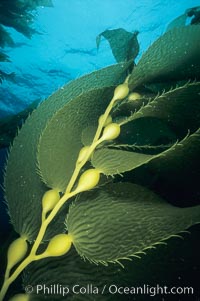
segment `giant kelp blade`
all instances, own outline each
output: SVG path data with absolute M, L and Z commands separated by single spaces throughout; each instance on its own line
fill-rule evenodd
M 152 192 L 143 187 L 134 184 L 126 183 L 117 183 L 108 185 L 101 189 L 83 194 L 77 201 L 71 205 L 66 222 L 69 233 L 73 236 L 73 243 L 79 255 L 93 262 L 106 264 L 109 262 L 115 262 L 123 259 L 127 259 L 134 255 L 136 256 L 148 248 L 160 242 L 200 221 L 200 206 L 185 208 L 174 207 L 162 200 Z
M 75 166 L 79 152 L 82 146 L 81 137 L 82 129 L 91 123 L 92 124 L 96 123 L 96 127 L 98 126 L 97 121 L 99 116 L 104 113 L 104 111 L 113 95 L 113 88 L 104 89 L 104 88 L 87 92 L 76 98 L 71 102 L 67 103 L 63 108 L 56 113 L 47 125 L 41 136 L 38 148 L 38 159 L 40 172 L 43 180 L 48 186 L 64 192 L 75 168 Z
M 89 126 L 84 129 L 83 130 L 81 136 L 81 140 L 84 146 L 92 145 L 91 144 L 92 142 L 95 134 L 96 132 L 96 127 L 95 125 L 93 126 Z
M 103 174 L 108 175 L 113 175 L 122 173 L 126 171 L 129 171 L 149 162 L 151 160 L 157 156 L 158 155 L 150 155 L 137 152 L 133 152 L 124 150 L 116 149 L 103 148 L 101 149 L 96 151 L 93 156 L 91 162 L 94 167 L 100 170 Z
M 176 18 L 168 24 L 166 31 L 168 31 L 174 28 L 184 26 L 186 25 L 187 15 L 185 12 L 184 14 L 183 14 Z
M 196 191 L 199 191 L 199 184 L 198 180 L 200 176 L 200 164 L 199 160 L 200 146 L 200 129 L 191 134 L 188 133 L 182 140 L 178 141 L 172 145 L 154 146 L 138 146 L 132 149 L 127 146 L 122 146 L 121 150 L 117 149 L 101 149 L 96 152 L 92 161 L 93 165 L 101 170 L 106 174 L 116 174 L 121 172 L 133 170 L 137 168 L 143 168 L 144 172 L 148 170 L 151 176 L 153 175 L 158 179 L 162 179 L 165 187 L 168 190 L 167 186 L 174 185 L 178 185 L 182 191 L 182 186 L 186 190 L 190 191 L 191 199 L 193 194 L 195 198 Z M 149 174 L 144 174 L 142 178 L 149 177 Z M 129 150 L 127 158 L 126 157 L 126 149 Z M 138 157 L 142 161 L 137 161 Z M 126 161 L 128 157 L 130 158 Z M 116 144 L 115 148 L 117 148 Z
M 200 167 L 200 162 L 199 158 L 200 150 L 200 129 L 191 134 L 188 133 L 182 140 L 178 141 L 171 146 L 167 145 L 160 146 L 140 146 L 134 147 L 133 145 L 132 151 L 136 152 L 141 152 L 147 154 L 155 154 L 148 162 L 140 165 L 137 169 L 133 168 L 132 172 L 127 174 L 126 176 L 133 181 L 152 188 L 153 190 L 158 192 L 169 200 L 182 206 L 186 204 L 190 205 L 199 202 L 199 189 Z M 128 146 L 124 145 L 122 149 L 131 151 L 132 150 Z M 129 166 L 134 165 L 134 162 L 130 161 Z
M 187 162 L 188 166 L 188 172 L 190 168 L 189 166 L 194 160 L 194 165 L 198 157 L 199 152 L 200 148 L 200 129 L 199 129 L 194 133 L 190 135 L 189 133 L 182 141 L 181 141 L 177 143 L 162 154 L 154 160 L 153 159 L 152 164 L 159 164 L 159 169 L 166 168 L 168 168 L 168 170 L 173 170 L 177 168 L 180 169 L 182 164 L 182 168 L 186 168 L 185 167 L 182 162 Z
M 119 149 L 121 146 L 125 149 L 131 149 L 132 145 L 140 147 L 146 146 L 150 146 L 155 148 L 161 145 L 168 145 L 176 141 L 177 137 L 166 123 L 160 119 L 152 117 L 146 118 L 139 118 L 133 122 L 128 123 L 128 125 L 121 127 L 121 132 L 119 137 L 115 141 L 111 141 L 111 146 Z M 94 135 L 96 131 L 96 126 L 90 126 L 85 128 L 82 132 L 82 143 L 85 145 L 91 145 Z M 103 146 L 108 145 L 108 142 Z
M 200 24 L 200 6 L 195 6 L 197 7 L 193 7 L 186 10 L 187 16 L 191 18 L 190 21 L 191 26 L 193 24 L 197 25 L 195 24 Z
M 7 147 L 9 147 L 16 134 L 17 130 L 21 127 L 22 124 L 31 112 L 36 109 L 37 105 L 38 107 L 39 100 L 37 100 L 32 103 L 24 110 L 20 112 L 15 115 L 13 115 L 0 119 L 0 148 Z M 0 73 L 1 75 L 1 70 Z
M 116 146 L 121 143 L 131 144 L 132 143 L 142 146 L 149 144 L 149 146 L 157 146 L 159 141 L 164 141 L 166 145 L 176 142 L 177 137 L 184 140 L 172 147 L 159 154 L 144 152 L 132 151 L 119 149 L 103 148 L 96 151 L 91 161 L 93 165 L 107 175 L 119 174 L 128 171 L 132 170 L 150 162 L 151 160 L 156 159 L 159 163 L 159 158 L 165 157 L 166 165 L 175 166 L 176 164 L 169 165 L 167 161 L 169 154 L 171 154 L 175 157 L 179 157 L 180 161 L 189 159 L 189 153 L 191 153 L 194 148 L 190 142 L 190 152 L 184 151 L 186 141 L 185 138 L 190 128 L 191 134 L 200 127 L 199 119 L 200 121 L 200 83 L 189 83 L 181 87 L 177 88 L 161 95 L 152 100 L 136 112 L 129 117 L 124 119 L 121 124 L 121 133 L 116 142 Z M 183 150 L 184 154 L 179 154 L 179 149 Z M 160 169 L 162 169 L 162 163 L 160 163 Z M 178 145 L 182 145 L 181 149 Z
M 126 65 L 119 64 L 120 68 L 113 68 L 111 73 L 107 68 L 103 73 L 99 70 L 98 77 L 93 77 L 93 89 L 82 93 L 71 101 L 70 101 L 54 114 L 52 118 L 50 119 L 41 135 L 38 147 L 38 162 L 42 180 L 50 187 L 56 188 L 62 191 L 65 190 L 74 169 L 78 154 L 82 146 L 81 139 L 82 130 L 86 127 L 94 124 L 97 128 L 97 121 L 100 115 L 103 114 L 105 109 L 112 97 L 114 86 L 116 84 L 125 76 L 125 72 L 130 63 L 129 61 Z M 99 85 L 94 86 L 96 81 Z M 88 83 L 89 86 L 92 83 Z
M 11 147 L 5 175 L 5 189 L 10 218 L 13 225 L 16 231 L 21 234 L 26 234 L 30 240 L 34 240 L 40 226 L 41 219 L 41 199 L 43 194 L 47 188 L 41 181 L 41 179 L 37 171 L 37 148 L 40 136 L 47 123 L 56 112 L 69 101 L 86 91 L 109 85 L 110 86 L 117 84 L 124 78 L 128 64 L 126 65 L 118 64 L 92 73 L 81 78 L 71 82 L 48 98 L 48 100 L 42 103 L 37 110 L 33 112 L 24 125 L 15 139 L 12 147 Z M 56 225 L 55 229 L 53 226 L 49 228 L 49 236 L 52 231 L 62 232 L 64 217 L 55 220 Z
M 179 142 L 171 148 L 162 153 L 160 156 L 154 159 L 148 163 L 148 168 L 151 172 L 157 176 L 158 180 L 160 179 L 163 184 L 158 186 L 164 194 L 167 189 L 168 193 L 171 190 L 172 198 L 174 194 L 173 187 L 177 190 L 175 195 L 184 195 L 184 200 L 179 200 L 180 203 L 186 202 L 188 198 L 189 203 L 195 200 L 198 202 L 199 198 L 199 189 L 200 167 L 200 162 L 199 158 L 200 150 L 200 131 L 199 128 L 196 132 L 190 135 L 188 134 L 183 140 Z M 162 190 L 162 185 L 164 185 L 164 188 Z
M 59 284 L 58 288 L 65 287 L 69 287 L 69 293 L 65 297 L 70 301 L 82 301 L 86 300 L 93 301 L 94 299 L 98 301 L 110 300 L 110 294 L 106 290 L 104 294 L 101 294 L 104 284 L 111 284 L 114 280 L 115 284 L 122 274 L 125 276 L 126 272 L 118 265 L 113 265 L 106 268 L 103 266 L 92 265 L 88 262 L 81 259 L 74 248 L 72 248 L 69 253 L 64 256 L 55 258 L 48 258 L 44 260 L 33 263 L 25 270 L 23 285 L 25 287 L 31 284 L 33 288 L 32 297 L 35 301 L 44 301 L 44 292 L 40 291 L 37 295 L 36 288 L 37 284 L 44 285 L 49 288 L 55 284 Z M 85 294 L 78 294 L 78 290 L 82 287 L 88 288 L 88 286 L 94 288 L 96 287 L 100 290 L 95 294 L 89 293 L 89 289 Z M 51 295 L 45 294 L 45 300 L 60 300 L 64 298 L 54 290 Z M 116 300 L 115 296 L 112 300 Z
M 163 120 L 159 118 L 153 117 L 149 117 L 139 118 L 122 126 L 121 127 L 121 131 L 120 135 L 116 141 L 116 144 L 128 144 L 130 145 L 135 144 L 139 146 L 143 146 L 147 145 L 155 147 L 161 145 L 168 145 L 172 144 L 177 140 L 177 136 L 175 131 Z
M 117 28 L 119 29 L 107 30 L 98 35 L 96 39 L 97 47 L 98 49 L 100 44 L 102 36 L 107 39 L 110 45 L 113 54 L 117 62 L 122 62 L 127 61 L 131 59 L 134 60 L 137 56 L 139 52 L 139 44 L 137 40 L 138 31 L 133 32 L 133 33 L 129 32 L 122 28 Z
M 197 296 L 196 286 L 198 289 L 198 277 L 195 282 L 193 280 L 197 272 L 192 268 L 194 260 L 198 260 L 200 247 L 197 243 L 200 228 L 198 224 L 196 227 L 190 228 L 190 233 L 183 233 L 183 239 L 175 237 L 168 240 L 166 245 L 157 245 L 155 249 L 148 250 L 146 255 L 142 255 L 142 259 L 135 258 L 131 261 L 123 261 L 124 268 L 118 265 L 109 264 L 107 267 L 99 265 L 93 265 L 88 262 L 84 262 L 73 248 L 67 255 L 55 259 L 50 258 L 37 262 L 31 264 L 25 271 L 23 277 L 23 288 L 30 284 L 35 288 L 31 296 L 32 301 L 53 300 L 61 300 L 61 295 L 53 296 L 47 294 L 47 289 L 45 294 L 41 291 L 37 296 L 35 293 L 37 284 L 45 285 L 49 288 L 56 283 L 70 287 L 70 292 L 67 296 L 67 300 L 73 301 L 100 300 L 124 301 L 124 294 L 107 294 L 110 286 L 114 284 L 118 287 L 139 287 L 144 283 L 148 283 L 149 286 L 153 286 L 157 283 L 171 287 L 175 285 L 176 281 L 180 282 L 179 278 L 188 279 L 187 286 L 193 286 Z M 80 285 L 80 287 L 87 287 L 88 283 L 98 287 L 100 291 L 99 295 L 87 293 L 83 295 L 74 294 L 71 289 L 76 285 Z M 147 295 L 141 296 L 139 293 L 137 300 L 142 301 L 146 301 Z M 153 300 L 160 301 L 160 295 L 153 296 Z M 103 286 L 107 285 L 103 295 L 101 294 Z
M 122 122 L 122 130 L 126 131 L 126 124 L 139 118 L 145 118 L 149 117 L 158 118 L 164 121 L 177 135 L 184 136 L 189 130 L 192 132 L 196 131 L 200 126 L 200 82 L 195 82 L 193 83 L 188 83 L 183 86 L 174 89 L 162 94 L 155 98 L 150 100 L 148 104 L 142 107 L 138 111 L 127 118 Z
M 199 40 L 200 32 L 200 28 L 199 24 L 194 26 L 178 27 L 168 31 L 154 42 L 143 55 L 137 65 L 133 70 L 129 80 L 130 89 L 132 89 L 143 84 L 155 82 L 164 82 L 169 80 L 196 79 L 200 79 L 200 38 Z
M 111 141 L 111 145 L 107 144 L 103 145 L 98 149 L 94 153 L 91 159 L 92 165 L 106 175 L 111 175 L 120 174 L 124 172 L 132 170 L 142 165 L 146 164 L 154 158 L 158 156 L 165 150 L 171 147 L 176 141 L 176 137 L 160 119 L 140 118 L 133 123 L 131 129 L 129 126 L 129 131 L 125 130 L 115 142 Z M 94 127 L 87 127 L 82 134 L 82 141 L 84 145 L 89 145 L 91 142 L 92 133 L 94 133 Z M 163 144 L 158 144 L 159 140 L 163 142 Z

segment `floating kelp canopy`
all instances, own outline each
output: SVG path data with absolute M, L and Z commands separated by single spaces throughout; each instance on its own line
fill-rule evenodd
M 0 0 L 0 62 L 5 62 L 9 60 L 8 56 L 4 53 L 3 48 L 7 46 L 14 47 L 15 43 L 10 34 L 6 28 L 11 27 L 21 33 L 26 37 L 31 38 L 36 31 L 32 26 L 34 18 L 32 11 L 36 9 L 39 6 L 51 6 L 53 5 L 51 0 L 27 0 L 23 1 L 17 0 Z M 9 80 L 13 80 L 13 73 L 9 74 L 5 73 L 0 70 L 0 84 L 3 79 Z

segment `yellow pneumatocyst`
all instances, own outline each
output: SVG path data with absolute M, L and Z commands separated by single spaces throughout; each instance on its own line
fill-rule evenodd
M 140 94 L 136 92 L 131 92 L 133 93 L 130 93 L 128 97 L 128 101 L 133 101 L 138 100 L 142 98 L 141 94 Z
M 108 125 L 104 128 L 103 134 L 101 138 L 103 140 L 112 140 L 117 138 L 120 134 L 120 125 L 116 123 L 112 123 Z
M 7 262 L 7 267 L 8 271 L 18 263 L 24 258 L 27 252 L 28 248 L 28 244 L 25 238 L 23 237 L 21 237 L 13 241 L 10 245 L 8 249 L 7 258 L 8 264 Z
M 93 188 L 99 183 L 100 177 L 100 171 L 96 169 L 88 169 L 81 175 L 79 180 L 78 183 L 77 188 L 74 190 L 78 193 L 83 191 L 87 191 Z
M 112 116 L 110 115 L 109 114 L 103 125 L 103 127 L 107 126 L 108 124 L 112 123 Z M 99 122 L 98 120 L 99 124 L 102 124 L 104 116 L 105 115 L 101 115 L 99 118 Z
M 46 253 L 49 257 L 54 256 L 61 256 L 65 254 L 70 250 L 72 243 L 72 236 L 67 234 L 59 234 L 55 236 L 50 240 L 46 250 L 45 251 L 45 255 Z
M 44 193 L 42 200 L 42 202 L 43 212 L 46 213 L 52 210 L 58 202 L 60 200 L 60 196 L 58 191 L 54 189 L 51 189 Z
M 28 294 L 19 294 L 15 295 L 10 299 L 8 300 L 11 301 L 29 301 L 30 299 Z
M 81 163 L 84 159 L 86 156 L 89 150 L 89 146 L 85 146 L 83 147 L 82 147 L 79 153 L 79 155 L 77 161 L 79 163 Z
M 119 85 L 115 88 L 114 93 L 114 100 L 120 100 L 125 98 L 129 93 L 129 88 L 127 83 L 124 83 Z

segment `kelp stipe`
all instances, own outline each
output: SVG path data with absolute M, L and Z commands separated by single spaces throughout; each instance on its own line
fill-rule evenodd
M 81 171 L 85 164 L 92 155 L 98 145 L 106 140 L 114 140 L 120 133 L 120 127 L 113 123 L 106 125 L 109 114 L 113 107 L 116 101 L 124 98 L 128 95 L 129 91 L 127 84 L 125 82 L 124 84 L 117 86 L 114 91 L 114 95 L 105 112 L 99 119 L 98 127 L 92 144 L 90 145 L 82 158 L 78 157 L 74 171 L 64 194 L 60 199 L 59 196 L 58 191 L 50 190 L 45 193 L 42 199 L 41 227 L 27 257 L 25 257 L 28 249 L 28 245 L 27 243 L 28 237 L 23 238 L 23 236 L 13 241 L 8 250 L 7 265 L 4 282 L 0 294 L 0 300 L 2 301 L 10 285 L 18 276 L 31 262 L 46 258 L 46 257 L 61 256 L 68 252 L 73 242 L 73 236 L 66 234 L 59 234 L 51 238 L 46 249 L 43 253 L 38 254 L 38 249 L 43 239 L 48 226 L 63 205 L 72 197 L 81 192 L 95 188 L 98 184 L 100 177 L 100 172 L 96 169 L 88 169 L 80 175 Z M 20 263 L 14 271 L 10 270 L 18 263 Z M 75 183 L 78 180 L 77 188 L 73 189 Z M 47 216 L 47 211 L 50 214 Z
M 143 56 L 128 78 L 125 77 L 133 62 L 127 60 L 128 55 L 124 57 L 125 62 L 101 70 L 76 80 L 54 94 L 31 115 L 14 141 L 8 162 L 5 180 L 6 194 L 10 216 L 15 229 L 21 236 L 16 242 L 20 251 L 15 262 L 16 266 L 8 270 L 1 295 L 1 301 L 9 285 L 26 266 L 24 285 L 32 283 L 28 279 L 35 279 L 34 285 L 40 277 L 49 283 L 55 283 L 62 267 L 61 278 L 73 282 L 69 277 L 69 269 L 75 260 L 82 268 L 82 262 L 78 259 L 77 254 L 93 263 L 107 265 L 111 263 L 119 263 L 122 267 L 124 259 L 140 258 L 145 252 L 194 224 L 200 221 L 200 206 L 185 208 L 174 207 L 146 187 L 130 181 L 126 183 L 116 178 L 114 184 L 112 178 L 125 172 L 133 172 L 139 169 L 150 169 L 162 176 L 170 167 L 170 177 L 179 172 L 188 177 L 189 171 L 185 165 L 182 171 L 182 162 L 193 162 L 194 168 L 191 176 L 195 175 L 195 162 L 200 146 L 199 118 L 200 112 L 200 82 L 190 82 L 187 71 L 191 63 L 195 65 L 195 77 L 199 80 L 199 43 L 193 41 L 199 33 L 199 26 L 191 26 L 186 29 L 173 29 L 157 40 Z M 155 96 L 153 88 L 160 88 L 156 81 L 162 77 L 164 87 L 168 86 L 167 79 L 176 66 L 171 69 L 171 59 L 165 57 L 158 57 L 155 50 L 164 54 L 168 53 L 165 47 L 172 36 L 182 48 L 182 39 L 187 38 L 191 45 L 190 52 L 182 65 L 179 60 L 172 88 Z M 59 264 L 51 274 L 47 266 L 42 266 L 43 259 L 47 260 L 51 256 L 53 261 L 59 256 Z M 104 272 L 108 280 L 110 269 L 104 270 L 95 266 L 88 269 L 86 264 L 84 268 L 90 276 L 96 269 L 100 269 L 100 277 Z M 40 275 L 28 264 L 33 261 L 41 267 Z M 129 91 L 141 96 L 138 99 L 128 95 Z M 64 204 L 72 198 L 70 208 Z M 147 58 L 150 58 L 150 64 L 145 68 Z M 20 295 L 27 301 L 28 295 Z M 13 300 L 19 300 L 18 294 Z M 117 51 L 117 58 L 122 57 Z M 80 269 L 74 265 L 73 269 Z M 175 65 L 176 56 L 173 60 Z

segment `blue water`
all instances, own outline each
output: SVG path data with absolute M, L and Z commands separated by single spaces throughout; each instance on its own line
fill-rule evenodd
M 199 0 L 183 0 L 179 1 L 169 0 L 145 0 L 141 1 L 123 0 L 53 0 L 54 7 L 41 7 L 33 12 L 34 20 L 32 27 L 40 33 L 33 35 L 32 39 L 28 39 L 13 29 L 6 28 L 11 34 L 18 47 L 14 48 L 4 48 L 11 60 L 11 63 L 4 63 L 0 64 L 1 69 L 6 72 L 16 72 L 16 83 L 11 83 L 5 80 L 0 87 L 0 117 L 23 110 L 30 103 L 36 99 L 44 99 L 67 82 L 84 74 L 111 64 L 115 62 L 107 42 L 103 41 L 98 52 L 96 49 L 96 36 L 100 33 L 107 29 L 123 28 L 129 31 L 139 30 L 138 38 L 140 45 L 140 55 L 147 49 L 149 45 L 165 31 L 168 23 L 181 14 L 188 8 L 199 5 Z

